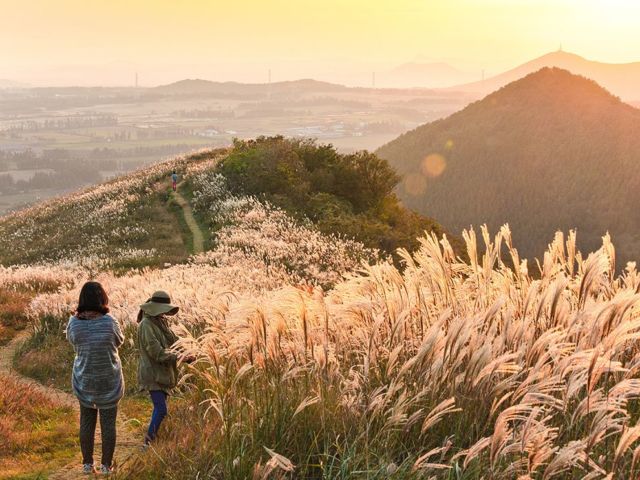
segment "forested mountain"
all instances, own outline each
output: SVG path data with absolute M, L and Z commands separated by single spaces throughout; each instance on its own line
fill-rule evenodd
M 487 223 L 493 231 L 508 221 L 513 231 L 516 243 L 526 256 L 540 256 L 556 230 L 578 229 L 578 244 L 586 250 L 597 249 L 603 234 L 610 231 L 618 248 L 618 260 L 640 260 L 640 110 L 627 105 L 590 80 L 556 68 L 545 68 L 505 87 L 448 118 L 421 126 L 380 148 L 377 153 L 388 161 L 405 177 L 398 191 L 406 205 L 420 212 L 427 212 L 455 232 L 470 225 Z

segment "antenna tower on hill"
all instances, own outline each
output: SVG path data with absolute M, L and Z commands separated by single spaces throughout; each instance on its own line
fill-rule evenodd
M 268 75 L 267 94 L 267 99 L 271 100 L 271 89 L 272 73 L 271 69 L 268 69 Z

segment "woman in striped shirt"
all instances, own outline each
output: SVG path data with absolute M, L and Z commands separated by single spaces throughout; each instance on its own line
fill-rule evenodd
M 94 438 L 98 414 L 100 419 L 102 442 L 102 459 L 99 471 L 106 474 L 111 473 L 116 440 L 116 420 L 118 403 L 124 392 L 124 383 L 118 349 L 122 345 L 124 338 L 118 322 L 109 315 L 108 297 L 103 287 L 97 282 L 87 282 L 81 289 L 77 310 L 68 322 L 66 334 L 76 353 L 73 366 L 72 379 L 73 391 L 80 403 L 80 442 L 83 459 L 83 472 L 88 474 L 96 472 L 93 463 Z

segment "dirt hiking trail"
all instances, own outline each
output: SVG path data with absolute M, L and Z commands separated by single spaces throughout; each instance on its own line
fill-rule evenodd
M 0 348 L 0 373 L 10 376 L 17 381 L 41 393 L 62 405 L 71 407 L 79 419 L 79 407 L 77 399 L 73 395 L 54 387 L 45 386 L 34 380 L 23 376 L 12 367 L 13 358 L 23 342 L 27 340 L 29 336 L 28 331 L 22 331 L 10 343 Z M 118 412 L 117 431 L 117 441 L 114 462 L 115 469 L 125 464 L 135 453 L 139 452 L 142 443 L 142 439 L 131 433 L 126 424 L 126 420 L 122 414 Z M 68 464 L 51 472 L 46 478 L 51 480 L 82 479 L 93 478 L 91 476 L 81 474 L 82 460 L 79 445 L 77 453 L 72 461 Z M 96 439 L 94 455 L 95 462 L 99 465 L 101 447 L 99 421 L 96 431 Z
M 202 232 L 195 219 L 190 205 L 179 192 L 175 191 L 172 194 L 175 199 L 177 204 L 182 208 L 185 221 L 192 235 L 193 241 L 193 254 L 203 253 L 204 249 L 204 237 Z

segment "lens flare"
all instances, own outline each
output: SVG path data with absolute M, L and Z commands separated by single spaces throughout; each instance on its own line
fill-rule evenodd
M 439 176 L 443 173 L 446 168 L 446 159 L 440 154 L 435 153 L 426 156 L 421 165 L 421 171 L 425 176 L 434 178 Z
M 413 196 L 420 196 L 426 192 L 426 180 L 424 176 L 419 173 L 411 173 L 406 176 L 403 183 L 405 191 L 409 194 Z

